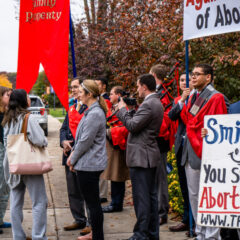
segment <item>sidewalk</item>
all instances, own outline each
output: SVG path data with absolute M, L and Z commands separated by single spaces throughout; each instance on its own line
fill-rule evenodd
M 73 220 L 69 208 L 66 185 L 64 167 L 61 165 L 62 151 L 59 146 L 59 131 L 61 124 L 59 121 L 51 116 L 49 116 L 49 134 L 48 138 L 49 144 L 49 151 L 50 157 L 53 163 L 54 171 L 45 175 L 45 180 L 49 202 L 48 207 L 48 222 L 47 235 L 49 240 L 66 240 L 77 239 L 80 230 L 68 232 L 62 230 L 64 226 L 73 222 Z M 130 196 L 126 195 L 124 211 L 119 213 L 104 214 L 104 226 L 105 240 L 120 240 L 129 238 L 132 234 L 132 230 L 135 222 L 135 216 L 133 206 L 131 206 Z M 185 236 L 185 232 L 177 233 L 168 232 L 168 227 L 177 223 L 169 220 L 168 224 L 163 225 L 160 229 L 160 240 L 180 240 L 189 239 Z M 31 201 L 27 192 L 24 207 L 24 218 L 23 225 L 26 232 L 27 236 L 31 236 L 32 217 L 31 208 Z M 8 240 L 12 239 L 11 229 L 4 229 L 4 234 L 0 235 L 0 240 Z M 10 212 L 8 210 L 4 221 L 10 221 Z

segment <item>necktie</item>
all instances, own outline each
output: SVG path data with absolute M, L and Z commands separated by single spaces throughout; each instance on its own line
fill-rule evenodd
M 79 102 L 78 101 L 76 111 L 79 111 L 81 107 L 81 103 Z

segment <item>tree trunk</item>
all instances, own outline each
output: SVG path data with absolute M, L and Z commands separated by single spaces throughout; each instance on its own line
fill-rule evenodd
M 96 20 L 95 5 L 95 0 L 91 0 L 91 10 L 92 20 L 92 24 L 95 25 L 96 24 Z
M 89 11 L 88 2 L 87 0 L 84 0 L 84 7 L 87 20 L 88 26 L 90 26 L 91 22 Z

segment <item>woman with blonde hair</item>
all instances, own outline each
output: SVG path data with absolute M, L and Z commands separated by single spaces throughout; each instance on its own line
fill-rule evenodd
M 97 85 L 94 80 L 86 80 L 81 84 L 80 91 L 80 98 L 83 104 L 87 105 L 88 109 L 84 112 L 84 116 L 78 125 L 75 142 L 72 152 L 67 161 L 67 163 L 71 170 L 76 171 L 77 176 L 84 199 L 89 209 L 92 228 L 92 233 L 78 238 L 80 240 L 104 240 L 103 227 L 103 214 L 102 212 L 99 194 L 99 177 L 107 165 L 106 142 L 106 117 L 107 107 L 105 101 L 101 96 Z
M 7 110 L 7 106 L 8 106 L 11 89 L 1 86 L 0 87 L 0 234 L 3 233 L 1 228 L 7 228 L 11 227 L 11 224 L 3 221 L 8 203 L 9 195 L 9 189 L 4 178 L 3 163 L 4 156 L 5 150 L 3 140 L 3 128 L 1 124 L 4 116 L 5 111 Z

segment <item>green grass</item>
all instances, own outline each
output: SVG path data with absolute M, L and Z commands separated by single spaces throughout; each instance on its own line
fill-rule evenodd
M 55 108 L 55 110 L 52 108 L 49 109 L 49 114 L 53 116 L 54 117 L 58 118 L 63 117 L 65 117 L 66 113 L 66 112 L 65 108 L 63 112 L 63 108 Z M 65 120 L 63 119 L 59 119 L 60 122 L 62 122 Z

